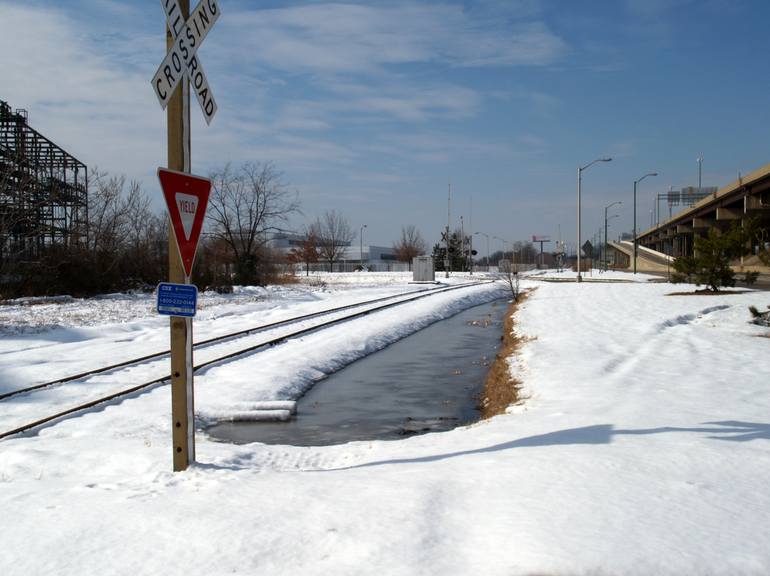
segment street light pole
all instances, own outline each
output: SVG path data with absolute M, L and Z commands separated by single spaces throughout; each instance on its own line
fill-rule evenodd
M 474 235 L 476 235 L 480 234 L 486 237 L 487 252 L 486 269 L 487 273 L 489 270 L 490 257 L 489 240 L 489 235 L 485 233 L 481 232 L 475 232 Z
M 360 231 L 360 266 L 362 272 L 363 270 L 363 229 L 367 228 L 367 224 L 365 224 L 361 226 Z
M 607 271 L 607 235 L 608 209 L 613 206 L 622 204 L 622 201 L 617 201 L 612 203 L 604 208 L 604 222 L 605 220 L 604 233 L 603 258 L 604 270 Z
M 607 158 L 599 158 L 582 167 L 578 168 L 577 206 L 577 282 L 582 282 L 581 271 L 581 261 L 580 257 L 581 237 L 581 196 L 582 176 L 582 172 L 597 162 L 608 162 L 613 159 L 609 157 Z
M 606 272 L 608 269 L 608 259 L 607 255 L 608 237 L 608 220 L 619 217 L 619 214 L 614 214 L 607 219 L 605 215 L 605 245 L 604 268 Z
M 512 248 L 512 260 L 511 264 L 513 264 L 513 243 L 509 242 L 506 240 L 496 236 L 494 236 L 495 239 L 500 240 L 503 246 L 502 254 L 502 256 L 504 260 L 506 256 L 505 253 L 506 246 L 507 244 L 511 244 Z
M 445 272 L 445 278 L 449 278 L 449 271 L 451 264 L 451 259 L 449 251 L 450 247 L 450 237 L 451 215 L 451 180 L 448 184 L 448 203 L 447 218 L 446 237 Z
M 462 215 L 460 216 L 461 228 L 461 252 L 463 271 L 466 271 L 467 263 L 466 250 L 465 245 L 464 224 L 464 220 Z
M 633 255 L 633 273 L 637 274 L 637 246 L 638 242 L 637 237 L 638 236 L 637 229 L 637 185 L 648 176 L 657 176 L 657 173 L 649 173 L 634 181 L 633 201 L 634 205 L 633 210 L 633 234 L 634 238 Z
M 703 158 L 702 154 L 695 160 L 697 161 L 699 166 L 698 183 L 698 188 L 699 196 L 701 192 L 702 174 L 702 166 Z

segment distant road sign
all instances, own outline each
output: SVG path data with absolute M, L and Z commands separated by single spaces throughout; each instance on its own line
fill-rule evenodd
M 543 236 L 533 235 L 532 238 L 532 242 L 551 242 L 550 236 Z
M 157 288 L 157 304 L 156 308 L 158 313 L 163 315 L 187 317 L 194 317 L 196 313 L 197 303 L 197 288 L 193 285 L 186 284 L 160 283 Z
M 205 178 L 165 169 L 159 167 L 158 174 L 172 225 L 174 231 L 181 260 L 187 277 L 190 277 L 208 203 L 211 186 L 211 181 Z

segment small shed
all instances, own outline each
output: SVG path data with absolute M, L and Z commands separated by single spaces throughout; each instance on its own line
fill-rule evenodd
M 413 282 L 435 282 L 435 273 L 433 259 L 431 256 L 420 256 L 413 258 Z

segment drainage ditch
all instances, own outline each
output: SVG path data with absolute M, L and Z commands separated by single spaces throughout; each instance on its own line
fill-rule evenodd
M 500 346 L 504 315 L 508 306 L 507 300 L 499 300 L 468 309 L 452 317 L 434 324 L 350 365 L 318 382 L 298 401 L 296 414 L 287 422 L 221 422 L 206 429 L 214 440 L 236 443 L 256 442 L 305 446 L 341 444 L 356 440 L 397 439 L 416 434 L 446 430 L 477 421 L 480 417 L 478 401 L 488 371 Z

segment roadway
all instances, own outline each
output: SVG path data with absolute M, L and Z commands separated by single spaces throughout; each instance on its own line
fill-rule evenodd
M 637 271 L 645 273 L 668 277 L 669 273 L 673 271 L 673 262 L 675 258 L 643 246 L 637 245 Z M 762 289 L 770 289 L 770 269 L 763 266 L 756 266 L 756 256 L 750 262 L 745 262 L 746 268 L 760 272 L 757 280 L 751 287 Z M 633 242 L 629 241 L 614 242 L 610 241 L 608 245 L 628 258 L 629 264 L 626 270 L 633 270 Z M 732 265 L 733 269 L 736 273 L 736 280 L 742 278 L 743 271 L 741 265 Z M 737 281 L 736 286 L 747 287 L 745 283 Z

